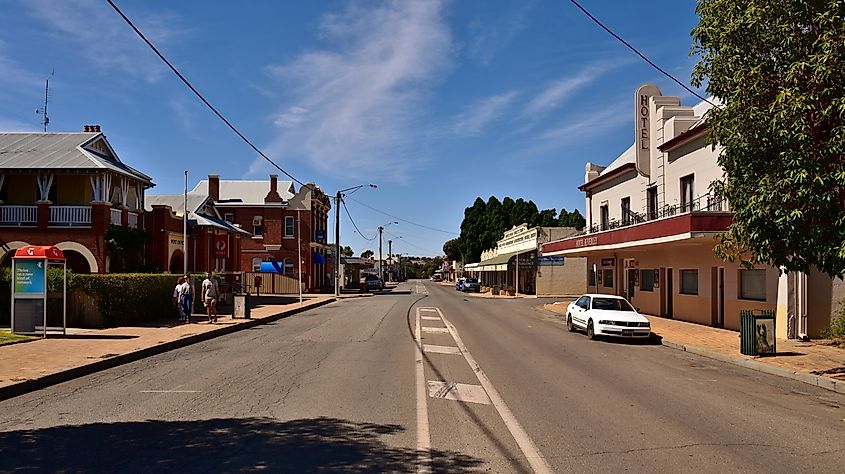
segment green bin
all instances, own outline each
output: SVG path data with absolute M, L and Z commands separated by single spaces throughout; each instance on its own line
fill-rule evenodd
M 754 356 L 767 354 L 774 355 L 776 352 L 775 323 L 775 312 L 771 310 L 743 310 L 740 312 L 741 326 L 741 354 Z

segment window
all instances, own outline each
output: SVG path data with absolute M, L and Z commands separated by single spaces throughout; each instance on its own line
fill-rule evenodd
M 640 291 L 646 291 L 651 292 L 654 288 L 654 270 L 651 269 L 647 270 L 641 270 L 640 281 Z
M 689 212 L 694 210 L 694 175 L 690 175 L 680 179 L 681 189 L 681 200 L 682 212 Z
M 294 267 L 292 259 L 289 258 L 284 260 L 284 273 L 289 276 L 294 274 Z
M 259 222 L 256 226 L 254 223 L 253 235 L 256 237 L 263 237 L 263 226 Z
M 764 270 L 752 269 L 754 270 L 740 270 L 740 298 L 748 300 L 766 301 L 766 271 Z
M 647 201 L 648 219 L 656 219 L 658 215 L 658 201 L 657 188 L 658 187 L 654 186 L 647 189 Z
M 622 225 L 626 225 L 630 224 L 630 197 L 626 197 L 621 199 L 621 215 Z
M 601 271 L 603 272 L 603 279 L 602 286 L 606 288 L 613 288 L 613 270 L 611 269 L 605 269 Z
M 286 216 L 285 219 L 285 237 L 293 237 L 294 235 L 294 217 L 292 216 Z
M 234 214 L 232 213 L 225 213 L 224 216 L 224 220 L 229 223 L 232 224 L 234 221 Z
M 681 287 L 680 292 L 683 294 L 694 295 L 698 295 L 698 270 L 680 270 L 681 283 Z
M 576 305 L 584 309 L 589 309 L 590 303 L 590 298 L 586 296 L 583 296 L 577 300 Z
M 609 227 L 609 208 L 607 204 L 603 204 L 600 208 L 601 230 L 607 230 Z
M 260 266 L 262 262 L 262 260 L 260 257 L 256 257 L 252 259 L 252 272 L 256 272 L 260 271 Z

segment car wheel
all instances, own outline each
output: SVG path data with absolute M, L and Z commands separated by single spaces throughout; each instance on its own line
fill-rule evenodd
M 566 326 L 568 331 L 571 332 L 575 332 L 575 327 L 572 321 L 572 319 L 570 315 L 567 315 Z
M 589 320 L 587 326 L 587 331 L 586 329 L 588 339 L 592 340 L 596 340 L 597 337 L 594 331 L 594 329 L 592 320 Z

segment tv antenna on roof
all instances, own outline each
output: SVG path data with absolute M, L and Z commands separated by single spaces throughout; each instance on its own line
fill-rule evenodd
M 47 126 L 49 123 L 49 119 L 47 111 L 48 110 L 49 82 L 50 78 L 54 76 L 54 69 L 46 80 L 45 88 L 44 103 L 43 107 L 40 107 L 36 109 L 35 113 L 43 116 L 42 123 L 44 132 L 48 131 L 47 130 Z

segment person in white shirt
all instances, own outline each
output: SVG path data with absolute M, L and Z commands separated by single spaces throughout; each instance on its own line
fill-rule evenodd
M 206 278 L 202 284 L 202 300 L 206 307 L 209 323 L 216 322 L 218 317 L 217 310 L 217 306 L 219 295 L 218 284 L 216 279 L 212 278 L 212 272 L 206 272 Z
M 180 276 L 175 287 L 173 291 L 172 298 L 173 303 L 177 308 L 179 316 L 179 321 L 181 322 L 185 320 L 185 317 L 180 299 L 180 290 L 182 285 L 184 281 L 184 276 Z
M 191 278 L 188 274 L 183 277 L 184 282 L 178 286 L 179 298 L 179 303 L 184 317 L 183 322 L 189 323 L 193 307 L 194 295 L 194 291 L 191 282 Z

